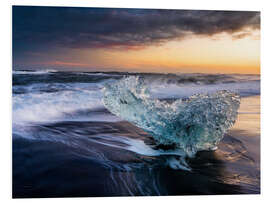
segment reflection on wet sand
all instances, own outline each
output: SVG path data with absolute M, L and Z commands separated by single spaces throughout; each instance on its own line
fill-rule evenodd
M 260 96 L 242 99 L 238 121 L 232 129 L 228 132 L 215 151 L 203 151 L 198 153 L 195 158 L 186 160 L 192 171 L 174 170 L 168 166 L 168 160 L 173 156 L 178 160 L 178 156 L 171 155 L 148 156 L 125 150 L 127 144 L 119 142 L 119 137 L 123 137 L 140 140 L 149 145 L 153 144 L 153 139 L 140 129 L 124 121 L 118 122 L 63 122 L 48 124 L 28 126 L 32 133 L 32 139 L 17 138 L 13 140 L 13 191 L 14 197 L 60 197 L 104 196 L 179 195 L 237 194 L 260 194 L 260 117 L 259 104 Z

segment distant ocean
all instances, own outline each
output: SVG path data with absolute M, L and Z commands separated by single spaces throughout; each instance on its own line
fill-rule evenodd
M 13 159 L 13 197 L 76 197 L 109 196 L 182 195 L 235 194 L 260 194 L 260 75 L 224 74 L 164 74 L 142 73 L 96 72 L 61 72 L 54 70 L 31 71 L 23 70 L 13 71 L 12 101 L 13 105 L 12 119 Z M 102 90 L 105 84 L 110 84 L 128 76 L 137 76 L 143 78 L 150 92 L 151 98 L 170 101 L 187 98 L 195 94 L 211 94 L 221 90 L 227 90 L 239 93 L 241 100 L 238 118 L 235 125 L 225 136 L 215 151 L 199 151 L 194 158 L 187 158 L 186 162 L 192 170 L 173 170 L 168 164 L 174 155 L 163 153 L 152 148 L 153 139 L 150 135 L 134 125 L 114 115 L 104 107 L 102 100 L 103 94 Z M 151 155 L 152 149 L 156 153 Z

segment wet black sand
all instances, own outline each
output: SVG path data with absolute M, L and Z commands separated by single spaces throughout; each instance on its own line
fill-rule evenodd
M 241 105 L 239 118 L 236 124 L 227 134 L 219 145 L 217 151 L 209 151 L 199 152 L 195 158 L 186 160 L 193 171 L 177 170 L 172 169 L 167 165 L 168 156 L 151 157 L 139 155 L 133 152 L 107 146 L 93 142 L 91 138 L 103 135 L 123 136 L 141 139 L 147 142 L 152 142 L 148 135 L 136 127 L 126 122 L 61 122 L 52 124 L 32 126 L 32 139 L 26 138 L 13 134 L 13 198 L 58 197 L 90 197 L 160 195 L 191 195 L 246 194 L 260 194 L 260 132 L 259 128 L 260 122 L 259 109 L 258 105 L 250 107 L 251 104 L 258 104 L 260 96 L 242 99 Z

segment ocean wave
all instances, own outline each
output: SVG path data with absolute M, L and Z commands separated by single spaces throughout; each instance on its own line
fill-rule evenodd
M 16 74 L 25 74 L 23 75 L 27 74 L 31 74 L 33 75 L 38 74 L 42 74 L 55 73 L 59 71 L 52 69 L 46 69 L 44 70 L 13 70 L 13 72 L 11 73 Z
M 77 92 L 86 91 L 99 91 L 103 87 L 102 82 L 98 83 L 60 83 L 55 82 L 51 83 L 36 83 L 24 85 L 14 85 L 12 89 L 13 94 L 17 94 L 36 93 L 43 93 L 67 91 L 79 91 Z
M 61 120 L 66 119 L 73 119 L 74 115 L 77 111 L 98 109 L 99 108 L 104 108 L 101 102 L 100 97 L 101 97 L 100 92 L 87 90 L 81 91 L 67 91 L 44 93 L 37 92 L 24 94 L 19 94 L 13 95 L 13 123 L 38 122 L 52 122 Z M 74 119 L 78 119 L 77 115 Z
M 165 84 L 172 85 L 172 84 L 181 86 L 182 85 L 190 84 L 205 85 L 217 84 L 230 83 L 248 82 L 251 81 L 260 81 L 260 75 L 256 75 L 234 74 L 207 74 L 195 73 L 191 73 L 189 74 L 131 74 L 131 76 L 139 76 L 145 79 L 145 82 L 147 85 L 152 84 Z
M 151 97 L 156 98 L 162 99 L 177 98 L 186 98 L 195 94 L 206 93 L 210 94 L 219 91 L 223 90 L 232 91 L 238 94 L 242 97 L 255 95 L 259 95 L 260 93 L 260 81 L 247 81 L 245 82 L 241 82 L 213 84 L 199 84 L 201 85 L 195 84 L 184 84 L 186 85 L 160 83 L 160 84 L 155 83 L 153 84 L 149 84 L 148 86 Z
M 195 95 L 186 100 L 179 99 L 170 104 L 168 102 L 150 98 L 150 93 L 143 79 L 138 77 L 128 77 L 112 84 L 107 84 L 103 90 L 103 102 L 106 108 L 112 113 L 136 125 L 152 135 L 158 144 L 175 147 L 184 150 L 187 156 L 191 157 L 195 155 L 197 151 L 213 149 L 223 137 L 225 133 L 234 123 L 237 117 L 237 113 L 240 103 L 240 98 L 237 94 L 226 91 L 220 91 L 213 94 L 203 94 Z
M 93 115 L 94 110 L 100 108 L 105 108 L 102 102 L 102 88 L 107 84 L 116 84 L 117 78 L 121 78 L 125 75 L 117 74 L 112 78 L 109 72 L 105 78 L 103 74 L 96 73 L 86 76 L 79 76 L 73 73 L 62 73 L 64 74 L 32 75 L 28 74 L 24 75 L 17 75 L 15 79 L 19 81 L 14 82 L 12 89 L 13 93 L 13 123 L 28 122 L 50 122 L 66 120 L 90 120 L 94 118 Z M 169 76 L 167 79 L 165 74 L 142 74 L 142 78 L 145 86 L 148 90 L 147 97 L 154 99 L 161 99 L 173 103 L 177 99 L 186 99 L 195 94 L 211 94 L 221 90 L 226 90 L 235 92 L 241 96 L 248 96 L 260 94 L 260 81 L 254 80 L 259 76 L 249 75 L 241 75 L 237 76 L 243 79 L 239 82 L 214 84 L 201 84 L 193 83 L 181 84 L 172 82 Z M 97 118 L 101 120 L 108 121 L 107 116 L 115 120 L 117 116 L 111 117 L 110 112 L 103 116 L 98 112 Z M 194 79 L 197 74 L 193 74 Z M 200 77 L 210 77 L 201 75 Z M 220 78 L 226 78 L 224 75 Z M 187 76 L 191 77 L 192 74 Z M 187 77 L 185 74 L 183 77 Z

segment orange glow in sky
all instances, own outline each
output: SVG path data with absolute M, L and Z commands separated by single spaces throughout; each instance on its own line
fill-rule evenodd
M 195 36 L 188 39 L 177 41 L 171 41 L 161 45 L 150 46 L 139 49 L 96 49 L 95 51 L 84 49 L 77 50 L 75 49 L 71 52 L 63 55 L 62 64 L 59 60 L 53 61 L 49 64 L 54 65 L 59 65 L 76 66 L 79 68 L 84 67 L 84 70 L 95 68 L 102 68 L 107 70 L 151 72 L 180 72 L 223 73 L 243 73 L 260 74 L 260 46 L 259 33 L 257 30 L 253 36 L 249 36 L 239 39 L 235 39 L 227 34 L 221 34 L 211 37 L 199 37 Z
M 41 7 L 13 6 L 13 68 L 29 69 L 27 68 L 37 69 L 50 68 L 54 69 L 78 71 L 104 71 L 182 73 L 229 73 L 260 74 L 260 11 L 209 11 L 191 10 L 129 9 L 99 8 L 83 8 Z

